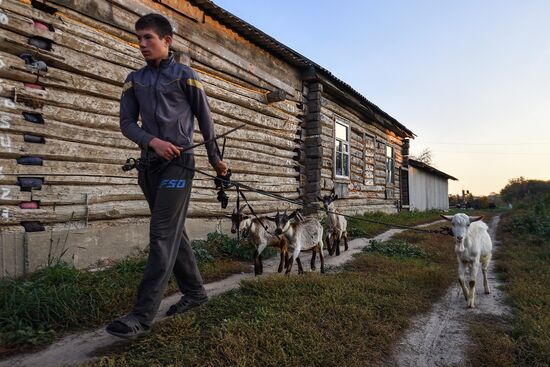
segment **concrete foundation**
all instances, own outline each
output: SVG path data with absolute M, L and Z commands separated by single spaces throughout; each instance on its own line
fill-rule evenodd
M 149 238 L 149 227 L 148 223 L 128 224 L 110 227 L 74 229 L 27 233 L 0 233 L 0 277 L 15 277 L 31 273 L 42 267 L 60 260 L 73 264 L 80 269 L 104 265 L 137 254 L 148 246 Z M 186 228 L 191 239 L 205 239 L 208 233 L 218 230 L 224 233 L 230 233 L 230 220 L 224 219 L 187 218 Z

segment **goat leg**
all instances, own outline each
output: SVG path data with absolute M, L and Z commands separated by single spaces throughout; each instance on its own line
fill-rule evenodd
M 296 261 L 298 265 L 298 272 L 299 274 L 303 274 L 304 272 L 303 267 L 301 263 L 301 261 L 299 257 L 298 258 L 297 256 Z
M 316 255 L 317 248 L 313 248 L 312 251 L 312 255 L 310 264 L 311 270 L 315 270 L 316 269 L 315 265 Z
M 322 251 L 321 250 L 319 251 L 320 261 L 321 265 L 319 266 L 321 267 L 320 270 L 321 273 L 325 273 L 324 264 L 324 255 Z M 320 245 L 319 244 L 319 249 L 320 249 Z
M 280 255 L 280 262 L 278 268 L 278 273 L 280 273 L 282 272 L 285 259 L 285 254 L 283 250 L 281 250 Z
M 256 251 L 254 255 L 254 273 L 255 275 L 259 275 L 260 273 L 259 256 L 259 254 L 257 250 Z
M 345 251 L 348 251 L 348 240 L 347 231 L 345 231 L 343 236 L 344 240 L 345 247 Z
M 263 263 L 262 256 L 261 254 L 257 257 L 259 257 L 259 262 L 260 274 L 263 274 Z
M 331 238 L 330 236 L 326 236 L 325 239 L 325 240 L 329 255 L 332 256 L 333 254 L 333 250 Z
M 286 269 L 285 275 L 289 275 L 291 271 L 294 260 L 294 256 L 292 256 L 288 262 Z
M 334 242 L 334 246 L 336 246 L 335 252 L 337 257 L 338 256 L 340 255 L 340 238 L 335 238 Z

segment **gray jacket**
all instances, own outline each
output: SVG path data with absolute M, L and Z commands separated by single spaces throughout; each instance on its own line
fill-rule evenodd
M 197 117 L 200 130 L 205 140 L 215 137 L 214 125 L 206 95 L 198 74 L 191 68 L 176 62 L 172 54 L 166 59 L 162 60 L 159 67 L 148 65 L 129 74 L 124 84 L 120 105 L 120 127 L 123 135 L 140 146 L 144 154 L 147 150 L 149 142 L 155 137 L 168 141 L 177 146 L 185 148 L 193 144 L 194 116 Z M 214 165 L 220 160 L 219 151 L 215 142 L 205 144 L 210 164 Z M 141 115 L 142 127 L 137 124 L 139 114 Z

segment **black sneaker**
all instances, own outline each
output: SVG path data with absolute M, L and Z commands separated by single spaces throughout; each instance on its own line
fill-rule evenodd
M 143 324 L 137 320 L 134 316 L 130 314 L 113 321 L 106 327 L 106 331 L 110 334 L 121 338 L 130 339 L 134 339 L 144 335 L 148 335 L 151 331 L 150 326 Z
M 195 298 L 188 296 L 182 296 L 180 300 L 176 303 L 170 307 L 166 314 L 168 316 L 170 316 L 183 313 L 208 301 L 208 297 L 206 295 L 200 298 Z

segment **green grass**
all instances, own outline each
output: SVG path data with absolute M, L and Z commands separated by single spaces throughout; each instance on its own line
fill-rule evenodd
M 417 258 L 427 257 L 427 253 L 418 246 L 418 245 L 410 243 L 404 240 L 391 240 L 383 242 L 374 240 L 372 240 L 369 246 L 364 249 L 364 251 L 369 252 L 373 252 L 383 254 L 387 256 L 406 257 L 419 257 Z
M 112 355 L 88 364 L 96 366 L 150 366 L 173 365 L 222 366 L 334 366 L 380 366 L 408 326 L 412 317 L 429 309 L 434 300 L 440 297 L 455 278 L 455 262 L 451 238 L 408 232 L 402 234 L 399 243 L 400 250 L 389 253 L 385 251 L 364 252 L 340 268 L 340 272 L 327 274 L 311 273 L 289 276 L 274 275 L 241 282 L 241 289 L 218 296 L 199 309 L 163 322 L 155 327 L 152 335 L 115 350 Z
M 436 210 L 432 210 L 423 212 L 413 211 L 403 211 L 399 213 L 389 214 L 378 212 L 370 213 L 366 213 L 361 217 L 367 220 L 403 226 L 414 226 L 431 222 L 442 219 L 440 214 L 452 215 L 459 212 L 463 212 L 469 215 L 482 215 L 487 219 L 498 213 L 503 211 L 499 209 L 487 210 L 464 210 L 452 209 L 447 212 Z M 384 232 L 392 227 L 383 224 L 371 223 L 355 219 L 348 219 L 348 233 L 350 237 L 373 237 Z
M 114 266 L 104 271 L 88 272 L 75 269 L 73 266 L 60 262 L 40 270 L 27 277 L 15 279 L 4 279 L 0 281 L 0 355 L 12 354 L 50 343 L 67 332 L 97 326 L 130 311 L 135 298 L 135 294 L 145 268 L 146 256 L 142 256 L 121 261 Z M 248 246 L 237 246 L 235 240 L 220 234 L 209 234 L 207 241 L 197 241 L 192 244 L 205 283 L 224 278 L 232 274 L 250 271 L 250 265 L 242 262 L 244 260 L 250 261 L 251 256 L 247 257 L 251 250 Z M 165 294 L 171 294 L 178 290 L 175 281 L 171 279 Z
M 471 326 L 471 333 L 476 342 L 470 352 L 470 359 L 474 365 L 495 366 L 549 366 L 550 359 L 550 194 L 520 206 L 503 216 L 497 235 L 501 243 L 496 259 L 496 270 L 505 282 L 504 290 L 506 295 L 506 301 L 512 309 L 512 314 L 507 324 L 493 320 L 482 320 Z

